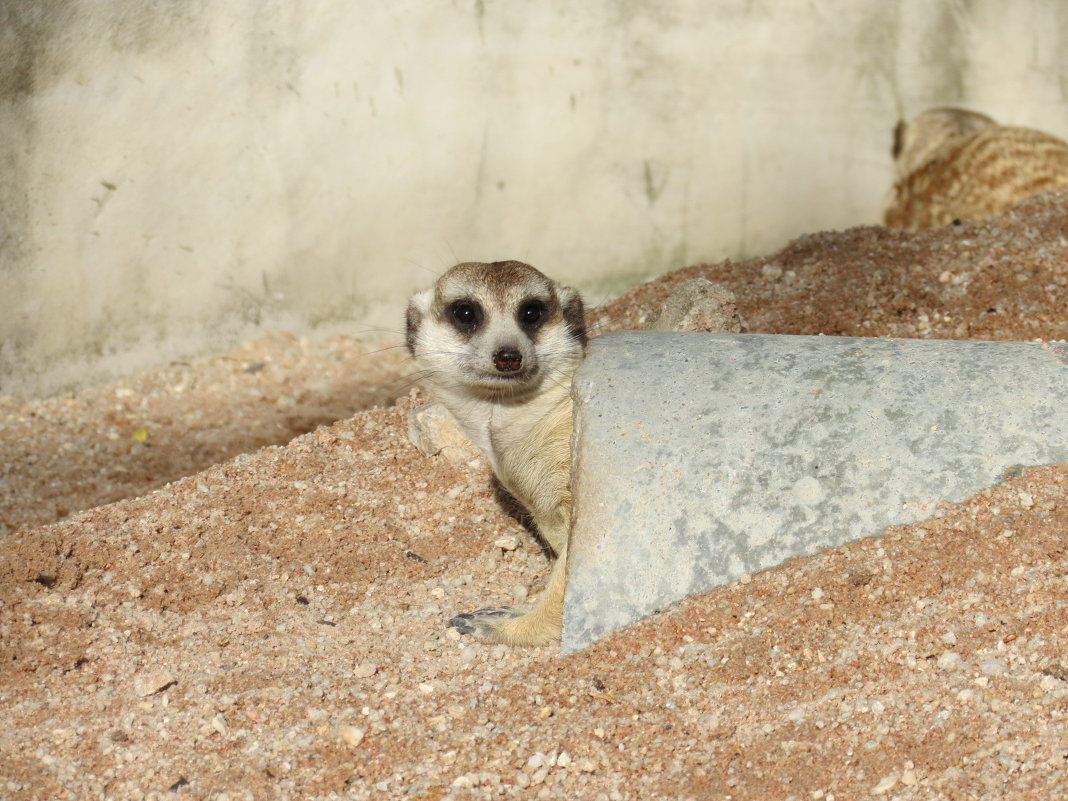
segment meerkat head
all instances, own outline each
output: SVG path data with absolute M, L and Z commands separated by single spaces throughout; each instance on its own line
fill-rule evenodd
M 997 124 L 994 119 L 984 114 L 963 109 L 950 107 L 939 107 L 926 110 L 907 122 L 899 121 L 895 129 L 892 152 L 895 162 L 895 179 L 901 179 L 927 164 L 946 146 Z
M 515 261 L 488 263 L 461 263 L 444 274 L 431 289 L 415 294 L 408 305 L 406 346 L 433 383 L 471 391 L 489 397 L 515 397 L 535 392 L 545 380 L 557 380 L 573 370 L 585 352 L 586 334 L 583 303 L 576 290 L 559 285 L 529 265 Z

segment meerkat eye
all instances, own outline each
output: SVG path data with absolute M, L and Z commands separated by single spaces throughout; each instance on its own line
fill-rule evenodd
M 518 321 L 524 327 L 528 328 L 538 325 L 542 320 L 545 314 L 546 310 L 545 304 L 539 300 L 531 300 L 522 304 L 518 311 Z
M 466 332 L 472 332 L 482 322 L 482 311 L 478 304 L 470 301 L 457 301 L 448 306 L 448 316 L 455 327 L 459 330 Z

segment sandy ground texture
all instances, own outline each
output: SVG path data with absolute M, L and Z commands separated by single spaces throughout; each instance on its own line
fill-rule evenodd
M 480 645 L 444 627 L 454 612 L 523 598 L 547 573 L 545 557 L 521 524 L 504 511 L 485 463 L 424 456 L 408 442 L 407 416 L 426 396 L 404 390 L 404 368 L 393 351 L 370 357 L 358 342 L 304 343 L 279 335 L 218 359 L 175 366 L 73 396 L 0 407 L 3 521 L 12 532 L 0 542 L 0 795 L 10 799 L 539 798 L 580 799 L 1048 799 L 1068 797 L 1068 465 L 1035 468 L 917 524 L 799 560 L 681 603 L 578 654 Z M 1036 199 L 1003 217 L 918 235 L 871 227 L 805 236 L 769 258 L 689 268 L 638 288 L 592 313 L 599 330 L 639 325 L 655 313 L 674 282 L 700 275 L 732 288 L 750 331 L 1054 340 L 1068 336 L 1068 193 Z M 401 401 L 315 427 L 402 391 Z

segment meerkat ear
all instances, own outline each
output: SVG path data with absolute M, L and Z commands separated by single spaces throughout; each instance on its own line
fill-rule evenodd
M 563 316 L 570 335 L 585 347 L 587 340 L 584 306 L 582 299 L 576 290 L 569 287 L 560 287 L 558 291 Z
M 893 134 L 892 156 L 895 160 L 900 156 L 904 148 L 904 141 L 907 125 L 904 120 L 899 120 L 895 127 Z
M 406 335 L 405 342 L 410 355 L 415 356 L 415 343 L 418 332 L 422 324 L 424 313 L 429 307 L 429 303 L 433 293 L 433 290 L 425 290 L 413 296 L 408 304 L 406 312 Z

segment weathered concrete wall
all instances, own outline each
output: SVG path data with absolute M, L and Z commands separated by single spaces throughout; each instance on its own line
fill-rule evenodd
M 1002 0 L 798 3 L 617 0 L 507 4 L 483 0 L 374 4 L 327 0 L 208 3 L 204 0 L 41 0 L 0 2 L 0 393 L 29 396 L 213 349 L 273 327 L 396 328 L 406 295 L 458 259 L 520 258 L 577 283 L 596 301 L 608 289 L 687 263 L 768 251 L 803 232 L 875 221 L 888 182 L 890 129 L 897 118 L 933 104 L 966 104 L 1012 122 L 1068 134 L 1068 6 L 1054 0 Z

